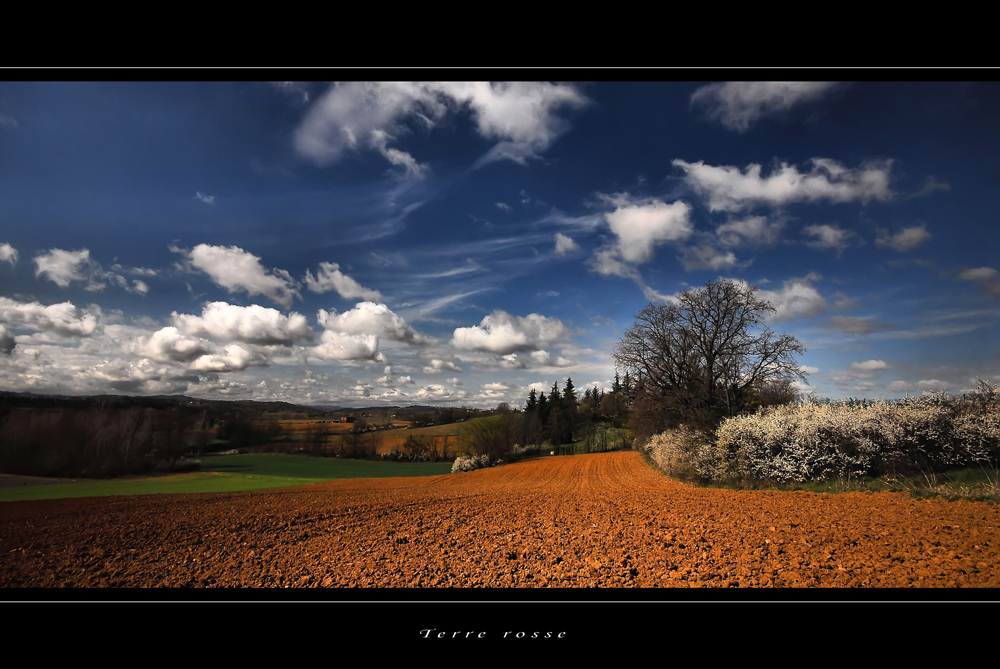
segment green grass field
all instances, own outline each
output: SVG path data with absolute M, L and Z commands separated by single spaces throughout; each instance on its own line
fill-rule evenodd
M 202 468 L 196 472 L 155 476 L 98 480 L 80 480 L 74 482 L 0 487 L 0 502 L 78 497 L 175 493 L 204 493 L 245 491 L 299 486 L 343 478 L 374 478 L 428 476 L 451 473 L 451 463 L 418 463 L 351 460 L 272 454 L 206 456 L 201 458 Z

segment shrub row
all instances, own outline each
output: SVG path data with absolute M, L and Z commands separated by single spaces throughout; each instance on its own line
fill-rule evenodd
M 686 427 L 656 436 L 646 444 L 646 451 L 657 465 L 674 476 L 721 481 L 754 480 L 781 482 L 821 481 L 841 477 L 937 471 L 983 463 L 996 463 L 1000 457 L 1000 387 L 982 383 L 977 391 L 958 397 L 941 394 L 929 394 L 897 401 L 850 401 L 831 403 L 806 402 L 763 409 L 754 414 L 727 419 L 717 428 L 714 441 Z

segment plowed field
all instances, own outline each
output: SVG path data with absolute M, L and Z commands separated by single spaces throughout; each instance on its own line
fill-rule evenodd
M 301 488 L 243 493 L 75 499 L 0 504 L 0 587 L 308 586 L 547 587 L 975 586 L 1000 587 L 1000 507 L 980 502 L 916 500 L 899 493 L 824 494 L 700 489 L 669 481 L 647 465 L 635 451 L 580 456 L 548 457 L 488 470 L 427 478 L 341 480 Z

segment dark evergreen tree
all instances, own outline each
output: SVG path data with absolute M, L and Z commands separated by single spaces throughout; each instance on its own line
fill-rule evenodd
M 536 390 L 532 388 L 529 393 L 528 399 L 527 403 L 525 407 L 525 413 L 527 414 L 536 412 L 538 408 L 538 402 Z

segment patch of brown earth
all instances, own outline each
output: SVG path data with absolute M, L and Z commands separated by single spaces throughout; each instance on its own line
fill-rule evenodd
M 981 502 L 912 499 L 899 493 L 814 493 L 701 489 L 668 480 L 645 464 L 637 452 L 621 452 L 584 456 L 548 457 L 488 470 L 427 478 L 343 480 L 294 489 L 227 494 L 163 495 L 0 503 L 0 587 L 153 587 L 168 586 L 287 587 L 926 587 L 1000 587 L 1000 507 Z

